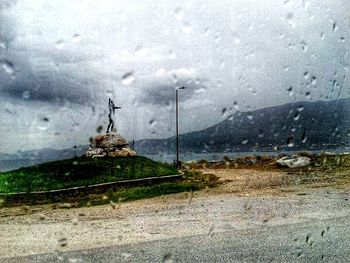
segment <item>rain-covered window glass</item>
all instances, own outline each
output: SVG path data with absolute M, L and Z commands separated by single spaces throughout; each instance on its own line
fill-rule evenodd
M 345 0 L 326 1 L 306 0 L 139 1 L 113 0 L 108 1 L 86 0 L 0 0 L 0 262 L 330 262 L 350 262 L 349 192 L 350 172 L 350 106 L 349 71 L 350 3 Z

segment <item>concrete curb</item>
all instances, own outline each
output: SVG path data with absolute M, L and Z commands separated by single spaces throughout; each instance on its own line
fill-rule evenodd
M 46 191 L 23 192 L 15 193 L 0 193 L 0 199 L 4 199 L 6 203 L 11 203 L 15 204 L 28 203 L 35 204 L 42 203 L 46 200 L 50 200 L 53 202 L 57 202 L 70 199 L 82 198 L 86 198 L 91 194 L 97 194 L 105 192 L 108 190 L 116 191 L 117 189 L 137 186 L 141 186 L 150 185 L 168 182 L 174 182 L 182 180 L 182 174 L 177 175 L 169 175 L 156 177 L 152 177 L 137 179 L 127 180 L 97 184 L 84 186 L 74 187 L 69 188 Z

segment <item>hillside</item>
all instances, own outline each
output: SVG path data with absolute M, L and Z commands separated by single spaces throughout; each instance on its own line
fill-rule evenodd
M 342 146 L 349 145 L 350 117 L 350 98 L 331 101 L 300 102 L 265 108 L 249 112 L 236 112 L 223 121 L 206 129 L 180 135 L 180 147 L 182 152 L 202 152 L 247 151 L 256 148 L 264 150 L 271 150 L 275 147 L 286 149 L 323 149 Z M 175 151 L 175 137 L 163 139 L 149 139 L 137 141 L 135 145 L 135 150 L 142 154 L 148 154 L 171 153 Z
M 101 158 L 93 158 L 81 157 L 52 162 L 45 163 L 8 172 L 0 173 L 0 193 L 15 192 L 40 191 L 65 188 L 109 182 L 131 179 L 177 174 L 178 172 L 173 166 L 162 163 L 156 162 L 145 157 L 121 157 L 115 158 L 111 157 Z

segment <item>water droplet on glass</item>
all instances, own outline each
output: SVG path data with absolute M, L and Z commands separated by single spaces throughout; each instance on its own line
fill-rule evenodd
M 96 128 L 97 133 L 101 133 L 103 129 L 103 125 L 102 127 L 101 125 Z
M 301 41 L 301 46 L 303 51 L 306 52 L 307 50 L 307 43 L 305 41 Z
M 164 68 L 161 68 L 154 74 L 159 77 L 164 75 L 166 71 Z
M 305 94 L 305 95 L 307 99 L 311 99 L 311 94 L 308 90 Z
M 74 34 L 72 38 L 72 42 L 74 42 L 75 43 L 80 41 L 81 40 L 81 36 L 78 34 Z
M 227 108 L 223 108 L 221 114 L 223 117 L 227 111 Z
M 247 144 L 248 143 L 248 139 L 244 138 L 242 141 L 242 144 Z
M 336 21 L 333 21 L 332 28 L 333 32 L 337 31 L 338 28 L 337 25 Z
M 309 7 L 309 3 L 308 0 L 302 0 L 302 4 L 304 9 L 307 9 Z
M 207 37 L 208 36 L 210 32 L 210 28 L 206 27 L 208 28 L 205 28 L 204 32 L 204 36 Z
M 167 253 L 169 254 L 166 254 L 163 256 L 162 263 L 173 263 L 174 262 L 172 258 L 172 254 L 171 253 Z
M 251 120 L 253 119 L 253 115 L 250 113 L 248 113 L 247 116 L 248 119 Z
M 67 238 L 63 238 L 65 237 L 61 238 L 58 240 L 58 243 L 60 247 L 64 247 L 67 246 L 68 242 Z
M 78 223 L 78 218 L 73 218 L 72 220 L 72 224 L 75 225 L 79 224 Z
M 0 49 L 6 49 L 7 47 L 6 43 L 1 41 L 0 42 Z
M 301 138 L 302 143 L 306 143 L 307 139 L 307 136 L 305 131 L 304 131 Z
M 28 91 L 24 91 L 22 94 L 22 99 L 27 100 L 30 98 L 30 92 Z
M 233 35 L 233 39 L 236 45 L 237 43 L 237 45 L 240 44 L 241 40 L 238 36 L 236 32 L 234 32 Z
M 64 41 L 62 40 L 58 40 L 57 42 L 56 40 L 55 47 L 58 49 L 62 49 L 64 46 Z
M 182 8 L 178 7 L 176 7 L 174 11 L 174 15 L 176 20 L 182 20 L 184 15 Z
M 287 138 L 287 142 L 286 143 L 288 147 L 293 147 L 294 146 L 293 137 L 294 136 L 290 136 Z
M 315 76 L 312 76 L 311 79 L 311 83 L 312 85 L 316 85 L 317 79 Z
M 176 57 L 176 55 L 174 51 L 173 50 L 169 50 L 168 55 L 170 60 L 171 59 L 175 59 Z
M 155 119 L 151 119 L 149 122 L 150 127 L 151 126 L 154 126 L 156 124 L 156 120 Z
M 209 229 L 208 234 L 211 238 L 214 234 L 214 231 L 215 227 L 213 224 Z
M 123 75 L 121 79 L 122 84 L 127 85 L 132 84 L 130 83 L 134 82 L 135 79 L 133 74 L 134 74 L 133 70 L 132 72 L 129 72 Z
M 296 121 L 298 121 L 300 117 L 300 113 L 298 111 L 294 116 L 293 120 L 294 119 Z
M 189 194 L 188 204 L 191 204 L 193 197 L 194 193 L 192 189 L 191 190 Z
M 192 28 L 190 24 L 188 22 L 184 22 L 183 25 L 182 29 L 184 33 L 191 33 L 192 32 Z
M 125 252 L 121 254 L 123 260 L 125 261 L 129 260 L 129 258 L 133 255 L 130 253 L 125 253 Z
M 294 24 L 293 17 L 294 17 L 293 13 L 288 13 L 286 17 L 286 18 L 288 22 L 291 26 L 293 29 L 295 26 L 295 22 Z
M 221 39 L 221 37 L 219 32 L 215 32 L 214 38 L 214 42 L 217 43 L 219 43 Z
M 239 110 L 239 107 L 237 101 L 236 102 L 235 100 L 233 104 L 235 109 L 238 110 Z
M 2 60 L 4 61 L 1 61 L 2 68 L 4 69 L 7 74 L 14 74 L 15 69 L 13 64 L 12 62 L 7 60 Z

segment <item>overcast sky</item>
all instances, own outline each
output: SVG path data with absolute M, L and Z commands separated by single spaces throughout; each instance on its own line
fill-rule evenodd
M 180 91 L 181 132 L 199 130 L 219 122 L 238 109 L 244 111 L 301 100 L 336 99 L 340 97 L 349 97 L 349 70 L 350 4 L 348 0 L 309 1 L 305 0 L 274 0 L 180 1 L 80 0 L 32 0 L 14 1 L 0 0 L 0 134 L 0 152 L 13 152 L 30 149 L 71 147 L 75 144 L 87 144 L 90 136 L 95 136 L 98 125 L 107 126 L 108 97 L 113 98 L 116 105 L 124 107 L 117 111 L 117 130 L 128 139 L 171 137 L 174 133 L 174 107 L 175 87 L 185 85 L 188 89 Z

